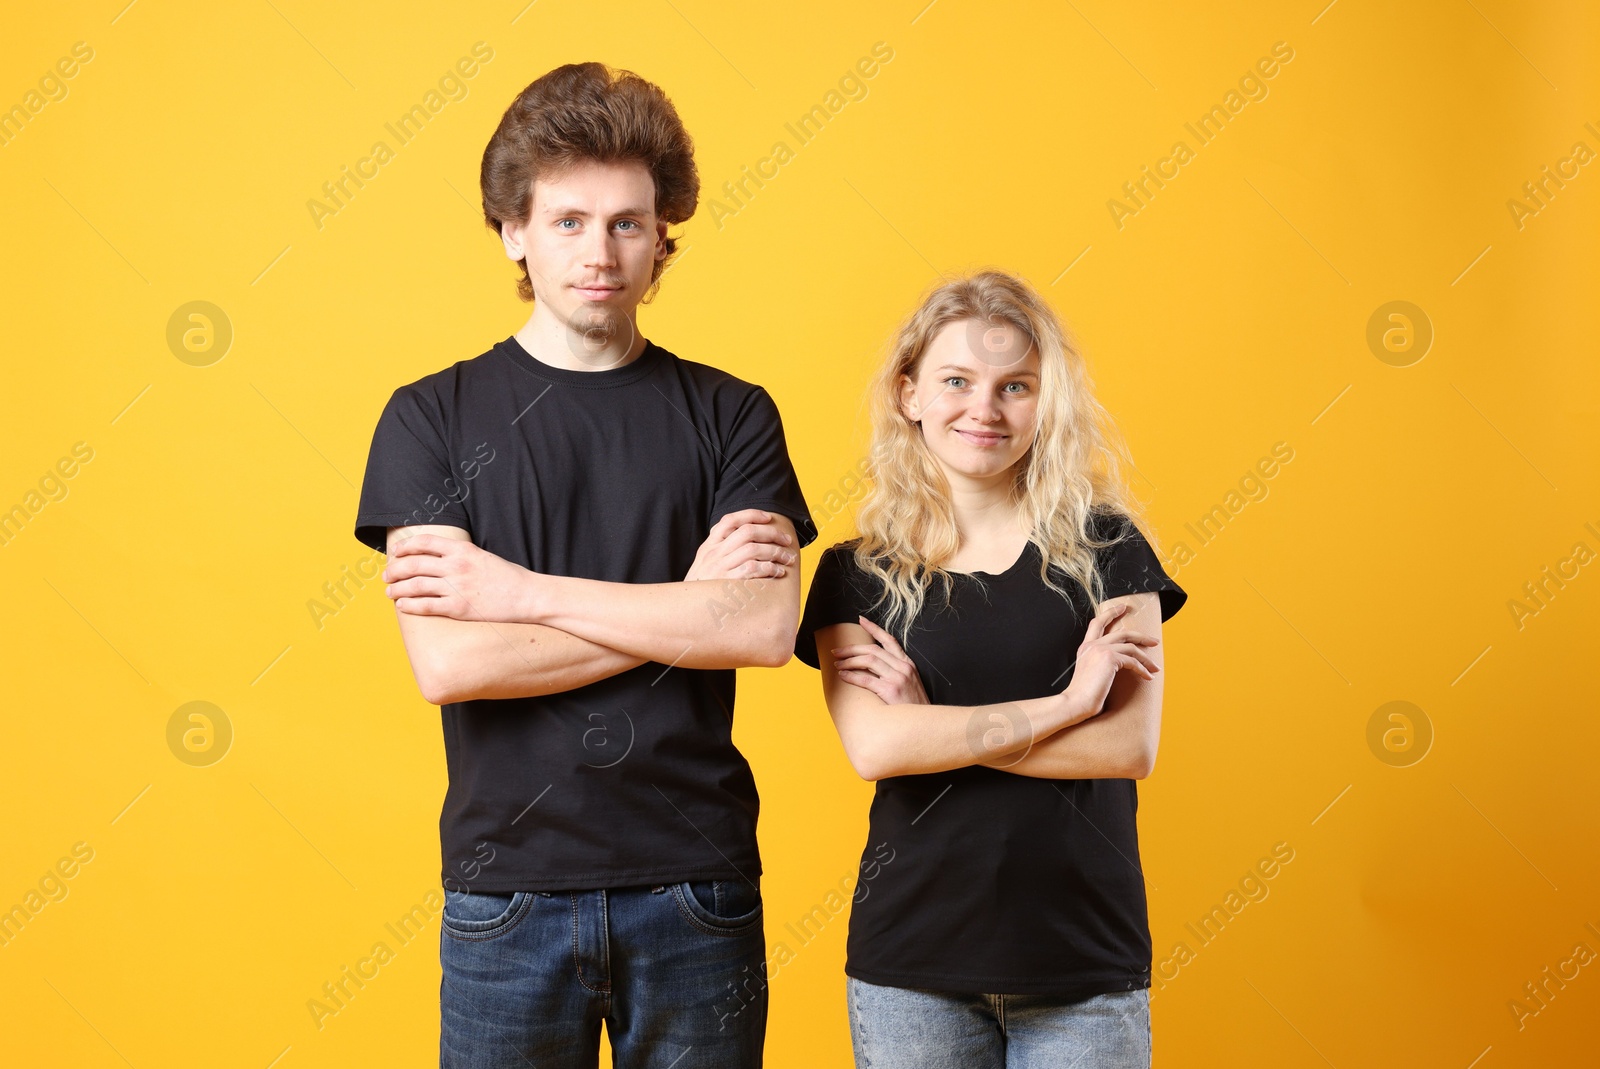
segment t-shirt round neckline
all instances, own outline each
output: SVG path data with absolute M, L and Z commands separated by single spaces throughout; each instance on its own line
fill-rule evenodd
M 995 573 L 981 570 L 969 571 L 952 571 L 949 574 L 971 578 L 980 576 L 989 579 L 1002 579 L 1011 576 L 1031 557 L 1036 547 L 1030 538 L 1025 544 L 1018 557 L 1013 563 L 1001 572 Z
M 645 348 L 635 360 L 621 367 L 590 371 L 581 371 L 549 365 L 535 358 L 513 334 L 496 346 L 509 357 L 514 364 L 535 377 L 557 384 L 585 388 L 608 388 L 636 382 L 652 372 L 665 351 L 647 338 Z

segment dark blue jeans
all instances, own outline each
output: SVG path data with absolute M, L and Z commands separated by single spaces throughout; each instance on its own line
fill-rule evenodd
M 452 1069 L 594 1069 L 598 1063 L 600 1025 L 604 1020 L 616 1069 L 718 1069 L 761 1066 L 768 1008 L 762 907 L 758 883 L 719 880 L 571 892 L 447 893 L 441 928 L 441 1068 Z

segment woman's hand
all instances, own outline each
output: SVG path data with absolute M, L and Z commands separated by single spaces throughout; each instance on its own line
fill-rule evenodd
M 1134 608 L 1128 601 L 1109 606 L 1102 605 L 1102 609 L 1090 623 L 1083 641 L 1079 647 L 1072 681 L 1064 693 L 1080 710 L 1082 720 L 1101 713 L 1118 670 L 1127 669 L 1149 681 L 1161 668 L 1144 650 L 1159 644 L 1159 639 L 1141 632 L 1125 631 L 1107 633 L 1108 629 Z
M 863 616 L 858 616 L 858 623 L 877 641 L 873 643 L 832 648 L 838 677 L 843 681 L 872 692 L 889 705 L 930 704 L 916 667 L 891 634 Z

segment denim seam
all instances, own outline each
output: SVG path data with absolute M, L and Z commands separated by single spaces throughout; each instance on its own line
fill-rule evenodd
M 1150 1069 L 1153 1058 L 1153 1034 L 1151 1020 L 1148 1010 L 1148 1000 L 1146 996 L 1144 1005 L 1147 1031 L 1147 1037 L 1145 1069 Z
M 853 998 L 855 1003 L 856 1032 L 861 1053 L 861 1062 L 858 1069 L 868 1069 L 871 1064 L 870 1049 L 867 1042 L 866 1019 L 859 988 L 855 988 L 847 978 L 847 998 Z
M 720 927 L 712 926 L 695 915 L 684 898 L 693 892 L 686 891 L 684 882 L 673 884 L 672 890 L 678 903 L 680 913 L 696 929 L 709 934 L 721 936 L 736 936 L 747 935 L 759 926 L 764 916 L 764 905 L 758 906 L 751 918 L 736 927 Z
M 570 895 L 572 918 L 572 950 L 576 976 L 581 986 L 590 991 L 601 995 L 610 996 L 609 988 L 605 989 L 593 987 L 585 980 L 579 950 L 579 937 L 580 923 L 577 892 Z
M 599 950 L 604 978 L 602 982 L 607 996 L 611 993 L 609 950 L 609 891 L 601 890 L 600 894 L 601 914 L 601 937 Z
M 527 892 L 513 892 L 514 895 L 521 895 L 523 900 L 507 910 L 505 922 L 492 928 L 484 930 L 461 930 L 452 926 L 447 918 L 441 914 L 441 929 L 453 938 L 466 941 L 482 941 L 499 937 L 517 925 L 531 911 L 534 895 Z

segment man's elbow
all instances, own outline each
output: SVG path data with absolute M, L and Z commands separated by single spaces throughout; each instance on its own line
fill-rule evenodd
M 414 678 L 425 701 L 438 707 L 466 700 L 474 696 L 465 692 L 465 682 L 453 668 L 449 660 L 441 655 L 441 651 L 435 649 L 430 653 L 418 653 L 410 658 Z
M 784 606 L 783 611 L 769 612 L 765 621 L 750 634 L 746 657 L 751 666 L 778 668 L 785 666 L 793 656 L 797 624 L 798 607 Z
M 792 659 L 794 648 L 794 631 L 788 627 L 766 632 L 752 653 L 758 666 L 772 668 L 782 668 Z
M 433 668 L 425 669 L 414 667 L 414 676 L 424 699 L 431 704 L 442 707 L 466 699 L 459 692 L 459 688 L 456 681 L 448 675 Z

